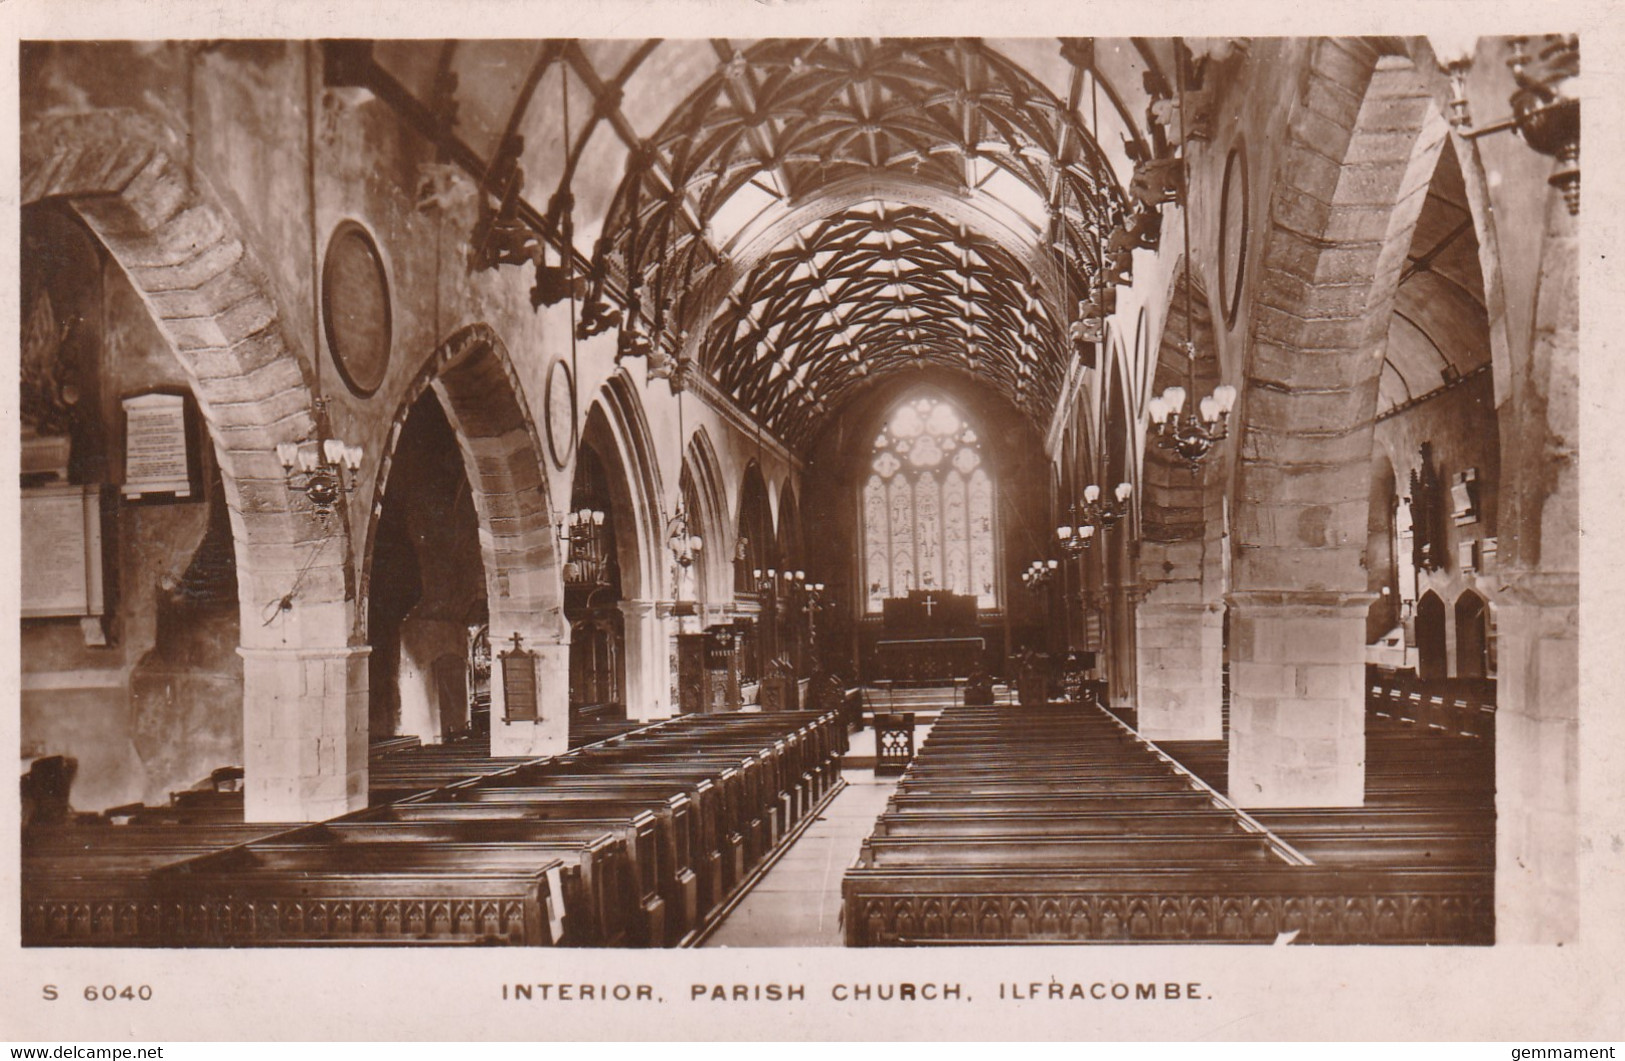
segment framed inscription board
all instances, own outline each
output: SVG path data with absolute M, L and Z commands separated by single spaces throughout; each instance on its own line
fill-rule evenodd
M 192 489 L 189 461 L 185 400 L 181 395 L 153 393 L 124 398 L 125 424 L 125 473 L 122 493 L 126 498 L 139 499 L 148 493 L 169 493 L 181 498 L 191 497 Z
M 24 489 L 21 500 L 21 614 L 23 618 L 100 616 L 104 611 L 100 492 L 95 485 L 62 485 Z
M 539 720 L 536 674 L 536 653 L 518 647 L 516 634 L 516 643 L 514 648 L 501 654 L 502 674 L 504 698 L 504 722 L 534 722 Z

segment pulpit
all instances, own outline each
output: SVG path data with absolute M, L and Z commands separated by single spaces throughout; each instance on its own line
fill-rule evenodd
M 880 678 L 896 681 L 921 682 L 942 682 L 966 677 L 983 661 L 985 642 L 979 635 L 976 597 L 935 590 L 912 590 L 907 596 L 883 601 L 883 633 L 875 648 Z
M 1036 707 L 1047 703 L 1050 671 L 1049 657 L 1045 654 L 1033 652 L 1027 652 L 1020 657 L 1017 682 L 1018 700 L 1023 707 Z

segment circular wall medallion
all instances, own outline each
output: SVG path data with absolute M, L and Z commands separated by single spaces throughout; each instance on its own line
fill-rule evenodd
M 549 447 L 553 461 L 561 471 L 565 468 L 573 455 L 576 439 L 576 402 L 574 381 L 568 363 L 560 358 L 555 359 L 548 372 L 546 388 L 546 422 Z
M 1220 297 L 1226 327 L 1233 326 L 1237 316 L 1246 270 L 1246 241 L 1248 230 L 1248 185 L 1246 160 L 1243 146 L 1237 145 L 1228 156 L 1222 185 L 1219 243 L 1220 265 Z
M 322 314 L 327 345 L 345 383 L 356 396 L 369 397 L 382 385 L 388 366 L 392 340 L 392 314 L 387 278 L 380 253 L 368 231 L 358 223 L 346 220 L 333 231 L 326 251 L 321 280 Z
M 1137 316 L 1134 349 L 1134 366 L 1141 367 L 1146 365 L 1150 356 L 1149 345 L 1150 332 L 1147 308 L 1142 306 Z M 1152 372 L 1154 377 L 1155 370 L 1153 367 Z

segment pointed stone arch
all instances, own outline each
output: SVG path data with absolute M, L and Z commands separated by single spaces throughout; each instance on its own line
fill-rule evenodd
M 1361 560 L 1366 542 L 1370 460 L 1382 349 L 1407 252 L 1447 130 L 1430 78 L 1386 39 L 1321 38 L 1314 41 L 1273 179 L 1249 310 L 1249 341 L 1232 432 L 1236 447 L 1233 497 L 1232 688 L 1229 794 L 1243 806 L 1360 805 L 1364 788 L 1364 631 L 1370 594 Z
M 668 624 L 659 603 L 665 593 L 664 559 L 669 555 L 662 539 L 659 469 L 654 447 L 637 391 L 623 371 L 609 377 L 589 410 L 582 434 L 582 447 L 592 447 L 606 463 L 613 509 L 617 556 L 620 564 L 625 657 L 625 704 L 629 719 L 652 720 L 669 717 L 672 710 L 667 656 Z
M 772 516 L 765 479 L 760 464 L 753 458 L 747 464 L 741 478 L 735 541 L 744 543 L 743 549 L 736 549 L 737 563 L 734 586 L 736 594 L 745 594 L 754 597 L 757 592 L 754 571 L 778 567 Z
M 188 164 L 180 137 L 149 116 L 125 110 L 51 115 L 20 130 L 20 202 L 25 205 L 53 199 L 67 202 L 125 272 L 184 371 L 213 443 L 231 521 L 239 584 L 244 726 L 245 812 L 248 820 L 314 820 L 359 808 L 366 801 L 366 648 L 355 644 L 356 596 L 347 547 L 330 548 L 327 541 L 350 534 L 347 520 L 331 531 L 293 501 L 274 447 L 314 434 L 313 404 L 300 354 L 287 333 L 270 282 L 222 197 Z M 271 623 L 261 612 L 274 606 Z
M 726 562 L 727 552 L 725 544 L 731 540 L 726 490 L 716 449 L 704 425 L 693 431 L 685 442 L 683 471 L 691 488 L 694 510 L 690 510 L 690 518 L 698 523 L 697 531 L 705 544 L 695 565 L 698 570 L 695 585 L 701 590 L 700 599 L 714 607 L 731 599 L 731 564 Z
M 1155 428 L 1147 424 L 1139 487 L 1140 543 L 1139 569 L 1146 595 L 1136 610 L 1139 721 L 1141 730 L 1152 740 L 1214 740 L 1223 738 L 1224 595 L 1226 591 L 1224 562 L 1223 461 L 1218 451 L 1194 468 L 1156 438 Z M 1175 385 L 1187 389 L 1187 410 L 1220 383 L 1212 313 L 1203 286 L 1182 263 L 1170 287 L 1165 318 L 1152 373 L 1151 393 L 1158 394 Z M 1186 342 L 1195 353 L 1194 373 Z
M 539 722 L 505 722 L 502 683 L 493 676 L 491 740 L 494 754 L 539 755 L 565 750 L 568 741 L 567 624 L 564 617 L 556 535 L 543 464 L 543 450 L 521 384 L 502 339 L 489 326 L 479 322 L 460 329 L 433 351 L 402 397 L 386 441 L 370 515 L 363 579 L 370 580 L 372 554 L 396 445 L 412 407 L 426 390 L 432 390 L 455 434 L 479 524 L 493 652 L 499 652 L 517 633 L 525 650 L 535 652 L 540 673 L 560 679 L 538 681 Z
M 623 590 L 628 599 L 656 599 L 665 592 L 661 556 L 663 549 L 661 518 L 662 487 L 657 454 L 639 393 L 624 371 L 620 369 L 604 383 L 594 408 L 600 408 L 625 479 L 626 501 L 631 518 L 620 531 L 621 537 L 630 534 L 635 537 L 637 568 L 635 580 L 628 580 L 626 558 L 622 557 Z
M 20 200 L 25 205 L 53 198 L 66 201 L 126 273 L 185 372 L 216 447 L 237 544 L 245 638 L 280 647 L 287 631 L 268 632 L 258 613 L 265 601 L 278 599 L 307 559 L 296 547 L 312 536 L 308 518 L 293 506 L 274 445 L 308 436 L 314 430 L 311 396 L 299 354 L 286 332 L 265 274 L 221 198 L 181 161 L 182 148 L 175 134 L 151 118 L 130 111 L 111 110 L 85 114 L 55 115 L 21 130 Z M 348 601 L 343 550 L 328 550 L 303 578 L 301 598 L 310 606 Z

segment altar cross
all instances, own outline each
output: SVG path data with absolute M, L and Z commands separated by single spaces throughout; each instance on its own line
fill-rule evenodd
M 922 603 L 926 611 L 928 617 L 932 617 L 936 604 L 938 603 L 932 595 L 928 594 L 923 600 Z

